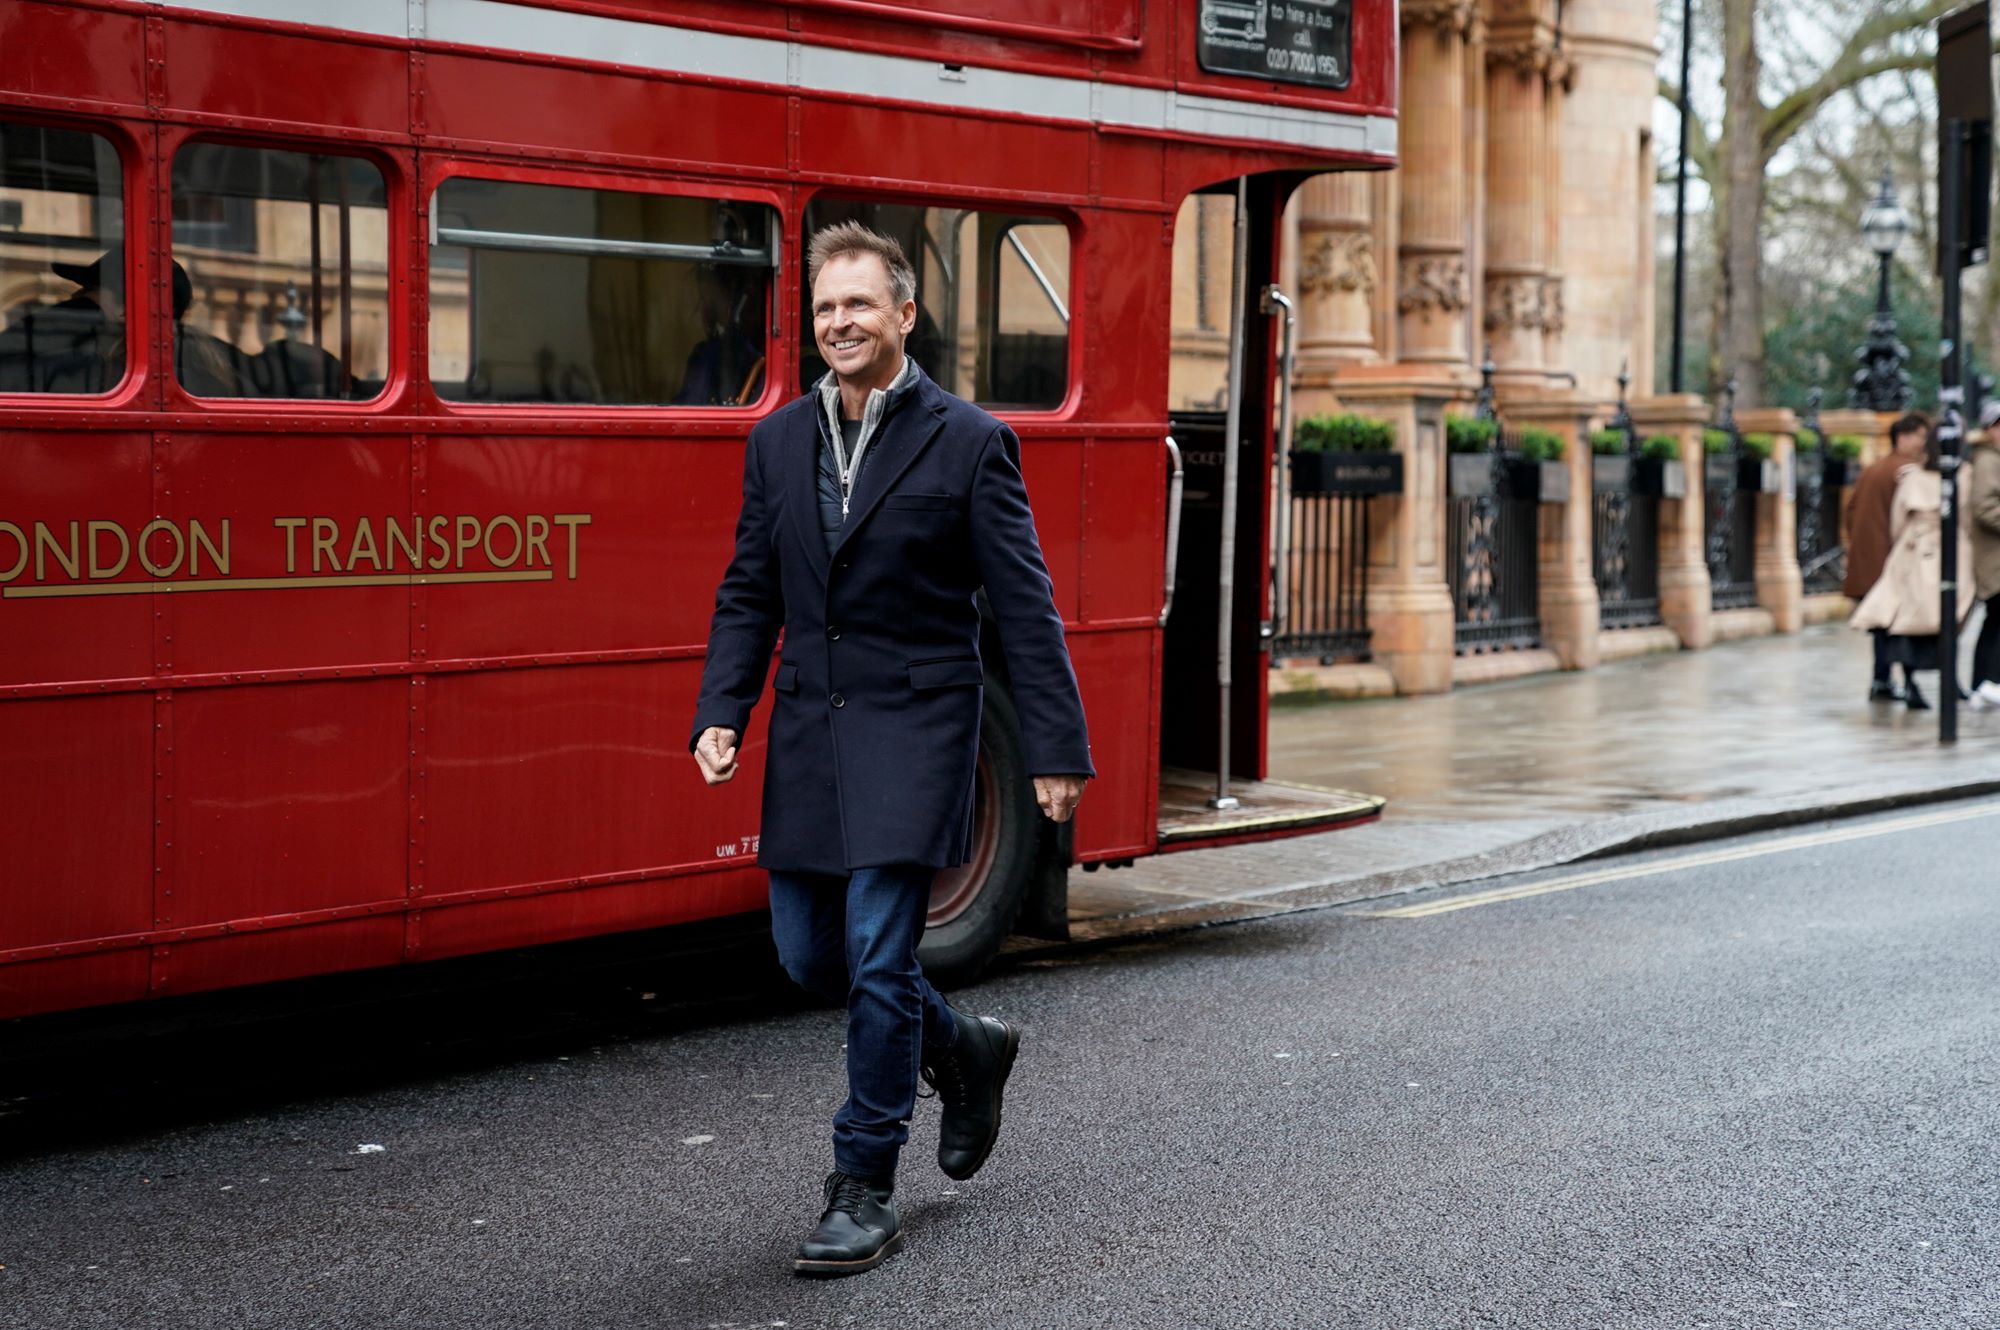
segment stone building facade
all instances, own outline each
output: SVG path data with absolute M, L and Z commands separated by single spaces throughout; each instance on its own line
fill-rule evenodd
M 1707 401 L 1654 395 L 1654 144 L 1658 20 L 1654 0 L 1403 0 L 1399 169 L 1319 175 L 1297 191 L 1286 220 L 1284 288 L 1297 297 L 1296 415 L 1345 410 L 1392 420 L 1405 464 L 1403 493 L 1370 500 L 1367 547 L 1342 556 L 1366 561 L 1366 664 L 1322 669 L 1318 661 L 1279 662 L 1291 685 L 1337 692 L 1427 692 L 1528 669 L 1589 668 L 1608 655 L 1706 645 L 1720 637 L 1797 628 L 1806 610 L 1795 549 L 1791 492 L 1755 497 L 1755 605 L 1712 594 L 1713 523 L 1702 484 Z M 1533 426 L 1565 439 L 1570 501 L 1541 504 L 1523 561 L 1534 564 L 1540 632 L 1527 650 L 1467 650 L 1454 516 L 1446 484 L 1446 417 L 1471 410 L 1488 354 L 1498 412 L 1510 429 Z M 1677 439 L 1689 493 L 1657 503 L 1658 623 L 1608 630 L 1600 610 L 1602 507 L 1594 508 L 1590 430 L 1611 418 L 1623 372 L 1638 435 Z M 1216 405 L 1226 334 L 1229 199 L 1190 199 L 1177 232 L 1174 406 L 1194 410 Z M 1780 410 L 1742 420 L 1791 477 L 1797 420 Z M 1749 586 L 1752 536 L 1746 521 L 1735 585 Z M 1294 561 L 1325 554 L 1293 548 Z

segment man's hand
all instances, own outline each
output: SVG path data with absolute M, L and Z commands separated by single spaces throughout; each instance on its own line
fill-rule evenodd
M 1034 777 L 1036 799 L 1044 815 L 1058 824 L 1070 819 L 1082 795 L 1087 778 L 1079 775 L 1046 775 Z
M 695 748 L 695 755 L 705 780 L 711 786 L 725 783 L 731 780 L 737 772 L 738 735 L 736 731 L 722 727 L 710 727 L 704 731 Z

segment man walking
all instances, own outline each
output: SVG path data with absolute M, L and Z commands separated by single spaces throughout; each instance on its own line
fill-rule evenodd
M 817 232 L 807 254 L 815 342 L 830 370 L 812 390 L 760 423 L 749 437 L 735 552 L 718 592 L 690 747 L 710 785 L 733 779 L 748 718 L 761 693 L 779 628 L 784 630 L 766 762 L 759 862 L 769 873 L 774 942 L 787 973 L 810 993 L 847 1002 L 849 1097 L 834 1117 L 833 1156 L 820 1221 L 799 1248 L 795 1271 L 819 1276 L 858 1273 L 884 1261 L 902 1241 L 892 1187 L 921 1075 L 943 1102 L 938 1163 L 951 1178 L 971 1178 L 993 1147 L 1020 1031 L 1002 1020 L 958 1013 L 926 981 L 916 957 L 935 871 L 968 859 L 983 680 L 977 591 L 983 586 L 1005 655 L 1039 806 L 1054 821 L 1068 820 L 1093 770 L 1077 686 L 1021 476 L 1017 436 L 995 418 L 939 389 L 903 351 L 917 318 L 914 271 L 897 242 L 849 222 Z
M 1847 554 L 1843 593 L 1858 604 L 1881 576 L 1892 545 L 1891 512 L 1898 481 L 1906 468 L 1921 464 L 1931 424 L 1923 414 L 1911 412 L 1897 419 L 1890 429 L 1891 451 L 1865 469 L 1858 479 L 1843 514 L 1844 538 Z M 1893 656 L 1887 630 L 1871 630 L 1874 648 L 1873 670 L 1868 697 L 1870 701 L 1900 699 L 1891 679 Z

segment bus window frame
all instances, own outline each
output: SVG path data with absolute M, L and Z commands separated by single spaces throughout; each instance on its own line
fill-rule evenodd
M 410 272 L 397 258 L 411 245 L 412 184 L 405 160 L 371 142 L 296 135 L 222 131 L 206 126 L 162 126 L 156 168 L 157 195 L 164 205 L 153 214 L 155 268 L 162 291 L 172 259 L 173 167 L 181 150 L 194 143 L 364 159 L 382 175 L 387 209 L 387 374 L 380 394 L 363 401 L 317 398 L 207 397 L 190 394 L 171 371 L 158 376 L 166 412 L 196 412 L 216 416 L 256 416 L 280 413 L 326 418 L 356 418 L 395 415 L 406 412 L 412 374 Z M 158 303 L 150 322 L 149 347 L 157 364 L 172 367 L 172 315 L 170 299 Z
M 152 404 L 142 400 L 152 387 L 153 341 L 151 334 L 154 285 L 149 279 L 151 252 L 142 239 L 151 235 L 153 196 L 148 184 L 150 135 L 143 137 L 123 121 L 53 114 L 9 105 L 0 108 L 0 116 L 12 123 L 89 133 L 108 142 L 118 157 L 125 267 L 125 362 L 120 380 L 112 389 L 101 393 L 0 392 L 0 406 L 11 412 L 141 410 Z M 132 336 L 134 326 L 148 331 L 143 339 Z
M 1084 283 L 1079 278 L 1085 231 L 1081 215 L 1073 208 L 1006 197 L 900 190 L 852 189 L 839 184 L 821 184 L 801 198 L 797 221 L 801 272 L 794 277 L 794 287 L 804 292 L 803 256 L 811 240 L 805 233 L 806 217 L 815 203 L 823 200 L 833 204 L 886 204 L 930 209 L 941 208 L 1001 215 L 1009 219 L 1009 227 L 1025 222 L 1056 223 L 1064 227 L 1070 246 L 1070 278 L 1065 298 L 1069 313 L 1065 391 L 1059 402 L 1049 407 L 975 406 L 1002 421 L 1019 421 L 1033 429 L 1070 424 L 1080 414 L 1082 403 L 1082 338 L 1073 331 L 1083 326 L 1089 314 Z M 997 291 L 992 309 L 979 322 L 984 336 L 989 319 L 998 318 Z M 802 307 L 797 316 L 801 337 L 811 340 L 806 328 L 807 310 Z M 792 365 L 792 376 L 796 379 L 799 365 Z
M 412 250 L 422 256 L 411 274 L 415 350 L 411 362 L 421 384 L 422 406 L 429 413 L 456 418 L 533 420 L 551 425 L 567 420 L 637 424 L 656 421 L 690 425 L 741 424 L 745 430 L 790 396 L 785 387 L 796 374 L 799 347 L 787 329 L 790 284 L 795 284 L 801 251 L 786 242 L 798 221 L 786 191 L 755 183 L 669 173 L 645 173 L 606 168 L 568 169 L 511 158 L 470 154 L 425 156 L 418 187 L 421 192 L 416 217 L 420 230 Z M 573 403 L 488 403 L 456 401 L 439 396 L 429 370 L 432 205 L 443 183 L 456 178 L 753 204 L 770 208 L 776 217 L 771 326 L 766 328 L 767 364 L 759 396 L 741 406 Z

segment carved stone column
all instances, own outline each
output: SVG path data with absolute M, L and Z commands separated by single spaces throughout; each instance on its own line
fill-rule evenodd
M 1552 30 L 1537 12 L 1495 18 L 1487 45 L 1487 154 L 1485 222 L 1484 329 L 1491 344 L 1499 382 L 1537 387 L 1546 381 L 1543 343 L 1548 295 L 1549 161 L 1548 76 L 1554 54 Z
M 1544 257 L 1545 266 L 1541 296 L 1542 361 L 1551 372 L 1573 368 L 1565 364 L 1563 338 L 1566 320 L 1563 225 L 1565 180 L 1561 130 L 1564 100 L 1576 81 L 1576 66 L 1561 50 L 1552 51 L 1547 74 L 1545 128 L 1546 159 Z
M 1661 499 L 1659 521 L 1659 577 L 1660 609 L 1663 622 L 1675 631 L 1685 649 L 1706 649 L 1714 640 L 1712 589 L 1706 560 L 1704 518 L 1704 458 L 1702 433 L 1708 418 L 1708 404 L 1696 394 L 1661 395 L 1635 402 L 1630 410 L 1642 436 L 1665 435 L 1678 439 L 1685 478 L 1685 495 L 1680 499 Z
M 1469 300 L 1466 248 L 1468 164 L 1463 101 L 1466 43 L 1476 15 L 1472 0 L 1407 0 L 1402 9 L 1403 49 L 1399 231 L 1396 295 L 1400 361 L 1449 366 L 1469 365 L 1464 319 Z
M 1772 441 L 1771 459 L 1779 465 L 1784 482 L 1778 494 L 1759 494 L 1756 503 L 1754 577 L 1758 605 L 1771 613 L 1777 633 L 1796 633 L 1803 625 L 1803 582 L 1797 555 L 1796 492 L 1792 477 L 1796 466 L 1796 437 L 1799 426 L 1795 414 L 1785 407 L 1738 411 L 1737 424 L 1745 434 L 1770 434 Z
M 1323 174 L 1306 182 L 1299 191 L 1297 284 L 1300 298 L 1300 324 L 1296 382 L 1301 389 L 1324 388 L 1339 365 L 1377 360 L 1380 354 L 1374 340 L 1373 305 L 1377 283 L 1377 260 L 1370 202 L 1372 183 L 1368 175 L 1356 172 Z

